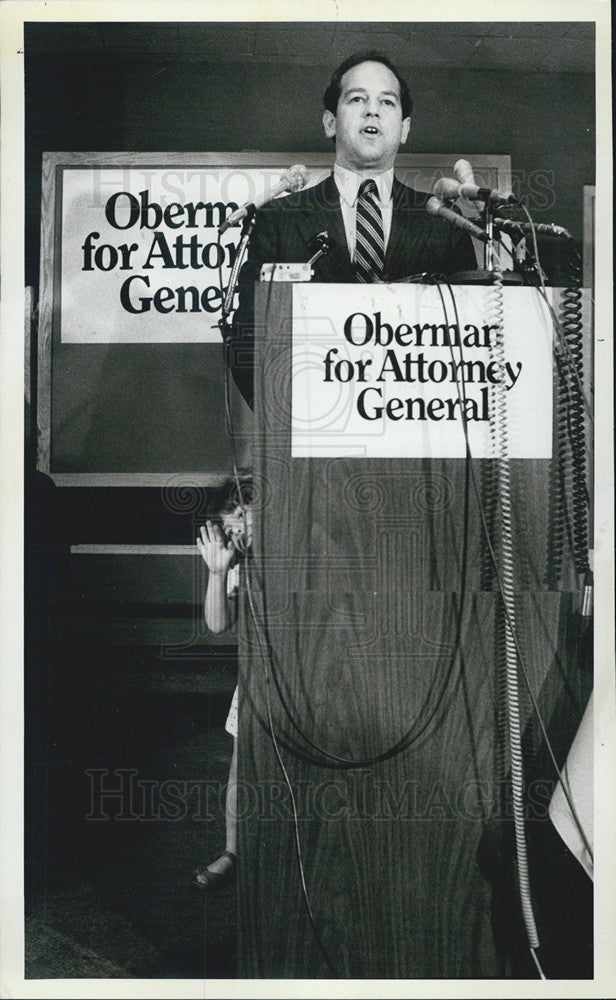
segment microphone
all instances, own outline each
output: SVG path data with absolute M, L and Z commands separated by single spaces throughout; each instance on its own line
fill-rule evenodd
M 494 218 L 493 223 L 494 227 L 498 230 L 513 236 L 532 232 L 534 226 L 528 222 L 517 222 L 508 219 Z M 548 234 L 560 237 L 571 238 L 571 234 L 563 227 L 558 226 L 552 223 L 535 223 L 534 227 L 535 231 L 540 234 Z
M 471 200 L 477 200 L 485 202 L 491 202 L 495 204 L 509 204 L 518 205 L 519 201 L 513 194 L 509 195 L 503 195 L 495 189 L 483 188 L 471 183 L 464 183 L 459 185 L 459 196 Z
M 504 233 L 518 240 L 522 238 L 524 234 L 520 223 L 508 219 L 494 218 L 493 223 L 494 230 L 499 233 Z
M 426 209 L 430 215 L 439 215 L 456 226 L 470 233 L 482 242 L 488 242 L 488 238 L 487 234 L 468 219 L 443 205 L 436 196 L 431 196 L 426 205 Z
M 459 196 L 471 200 L 488 201 L 499 204 L 513 204 L 518 205 L 520 201 L 512 195 L 506 196 L 502 195 L 497 191 L 492 189 L 479 187 L 475 184 L 474 175 L 472 166 L 468 160 L 462 158 L 457 160 L 454 166 L 454 174 L 459 183 Z
M 314 236 L 310 242 L 310 249 L 316 250 L 307 263 L 312 266 L 324 255 L 330 252 L 336 241 L 331 238 L 326 230 Z
M 240 221 L 250 212 L 258 209 L 284 192 L 295 192 L 300 190 L 306 185 L 308 178 L 308 172 L 305 166 L 296 164 L 286 170 L 277 184 L 257 196 L 254 201 L 238 208 L 219 226 L 219 234 L 222 235 L 227 229 Z
M 468 160 L 461 158 L 456 161 L 453 168 L 455 177 L 460 184 L 475 184 L 472 166 Z
M 436 183 L 434 187 L 434 195 L 440 200 L 454 200 L 459 197 L 460 185 L 458 181 L 452 178 L 440 178 Z
M 502 195 L 497 191 L 492 189 L 479 187 L 472 182 L 460 182 L 452 178 L 439 178 L 434 187 L 434 193 L 440 200 L 454 200 L 460 197 L 470 200 L 487 201 L 497 204 L 520 204 L 513 195 L 508 196 Z

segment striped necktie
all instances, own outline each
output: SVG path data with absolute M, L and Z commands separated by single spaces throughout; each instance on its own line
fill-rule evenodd
M 382 280 L 385 257 L 384 235 L 382 218 L 378 200 L 375 180 L 369 179 L 362 182 L 359 188 L 356 212 L 356 239 L 355 262 L 356 274 L 359 281 L 368 283 Z

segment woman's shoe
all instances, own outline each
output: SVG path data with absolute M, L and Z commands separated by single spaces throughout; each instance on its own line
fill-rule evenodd
M 235 877 L 237 857 L 235 853 L 225 850 L 220 857 L 227 859 L 228 863 L 221 871 L 213 871 L 208 867 L 204 870 L 195 873 L 196 882 L 201 887 L 206 889 L 210 892 L 220 890 L 232 882 Z

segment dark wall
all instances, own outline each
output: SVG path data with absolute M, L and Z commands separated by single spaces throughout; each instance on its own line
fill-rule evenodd
M 250 150 L 295 152 L 330 150 L 321 128 L 321 96 L 332 68 L 281 64 L 202 63 L 186 60 L 127 56 L 110 58 L 86 53 L 62 55 L 28 53 L 26 37 L 26 283 L 38 284 L 38 233 L 40 222 L 40 160 L 43 150 L 80 151 L 229 151 Z M 595 112 L 593 75 L 513 72 L 416 69 L 410 82 L 415 104 L 408 151 L 462 154 L 511 154 L 516 193 L 524 197 L 537 222 L 553 221 L 568 228 L 578 241 L 582 235 L 582 185 L 594 183 Z

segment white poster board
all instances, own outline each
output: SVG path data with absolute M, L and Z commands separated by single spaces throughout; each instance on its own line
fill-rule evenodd
M 545 459 L 552 455 L 552 323 L 547 306 L 535 288 L 503 288 L 504 367 L 495 360 L 498 307 L 495 288 L 474 285 L 456 287 L 457 321 L 450 302 L 446 321 L 439 290 L 432 285 L 399 285 L 293 286 L 292 455 L 296 457 L 361 456 L 365 457 L 464 458 L 466 450 L 462 411 L 466 414 L 471 454 L 477 458 L 499 457 L 489 426 L 498 384 L 505 382 L 507 457 Z

